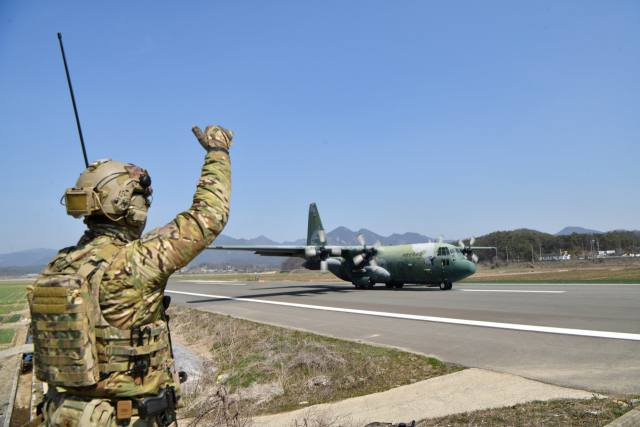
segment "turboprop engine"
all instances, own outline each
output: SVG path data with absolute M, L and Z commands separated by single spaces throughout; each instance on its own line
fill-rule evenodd
M 365 266 L 364 268 L 368 277 L 375 282 L 380 283 L 386 283 L 391 281 L 391 276 L 390 272 L 383 268 L 377 265 L 373 266 Z

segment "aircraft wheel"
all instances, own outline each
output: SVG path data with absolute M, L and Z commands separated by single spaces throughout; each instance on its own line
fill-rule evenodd
M 447 286 L 446 282 L 441 282 L 439 286 L 441 290 L 446 290 L 448 289 Z
M 452 284 L 450 281 L 447 285 L 446 291 L 447 290 L 451 290 L 452 288 Z
M 388 288 L 394 288 L 394 284 L 392 283 L 385 283 L 385 286 Z
M 370 280 L 369 282 L 369 286 L 368 284 L 367 289 L 372 289 L 374 287 L 375 283 L 374 281 Z
M 402 283 L 396 283 L 395 286 L 395 288 L 399 289 L 403 287 L 404 284 Z

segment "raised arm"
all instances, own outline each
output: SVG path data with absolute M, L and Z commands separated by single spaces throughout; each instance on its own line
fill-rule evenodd
M 231 190 L 231 171 L 228 150 L 232 143 L 233 132 L 217 126 L 208 126 L 204 133 L 197 127 L 191 128 L 201 144 L 207 151 L 204 163 L 191 208 L 179 214 L 173 221 L 161 228 L 152 230 L 137 240 L 127 245 L 115 258 L 109 269 L 130 270 L 119 272 L 124 276 L 129 276 L 134 282 L 150 291 L 163 285 L 170 275 L 187 264 L 208 246 L 219 234 L 225 226 L 229 216 L 229 206 Z M 118 277 L 118 272 L 109 270 L 107 276 Z

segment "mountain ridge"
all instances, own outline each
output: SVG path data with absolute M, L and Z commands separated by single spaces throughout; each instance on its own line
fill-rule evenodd
M 379 239 L 383 245 L 396 245 L 422 243 L 439 240 L 415 232 L 395 233 L 389 236 L 383 236 L 367 229 L 361 228 L 355 232 L 342 225 L 327 233 L 327 245 L 354 246 L 361 246 L 356 236 L 363 233 L 367 246 L 372 245 Z M 283 261 L 280 257 L 262 257 L 251 252 L 216 251 L 204 251 L 188 264 L 191 266 L 206 262 L 217 263 L 231 262 L 245 264 L 278 265 Z M 0 254 L 0 267 L 25 267 L 45 265 L 54 258 L 58 250 L 43 248 L 35 248 L 30 250 Z M 214 242 L 220 245 L 249 245 L 272 246 L 282 245 L 295 246 L 306 246 L 306 237 L 293 241 L 285 241 L 281 243 L 270 239 L 263 235 L 250 239 L 241 238 L 237 239 L 221 233 Z M 574 232 L 580 234 L 606 234 L 599 231 L 573 226 L 569 226 L 552 236 L 570 235 Z M 447 242 L 455 242 L 458 240 L 447 240 Z

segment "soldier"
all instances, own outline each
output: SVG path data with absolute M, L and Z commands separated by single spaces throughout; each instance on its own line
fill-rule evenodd
M 195 126 L 191 129 L 207 152 L 191 208 L 178 215 L 171 223 L 142 235 L 151 201 L 151 180 L 146 170 L 133 165 L 107 160 L 94 161 L 80 176 L 74 188 L 65 191 L 67 213 L 77 218 L 84 216 L 88 229 L 76 245 L 61 250 L 30 289 L 30 300 L 35 353 L 34 367 L 37 378 L 49 384 L 41 416 L 42 426 L 166 426 L 175 422 L 175 408 L 181 404 L 178 374 L 169 370 L 173 363 L 167 319 L 163 306 L 163 294 L 168 278 L 204 250 L 220 233 L 228 220 L 231 185 L 229 150 L 234 133 L 221 127 L 208 126 L 204 133 Z

